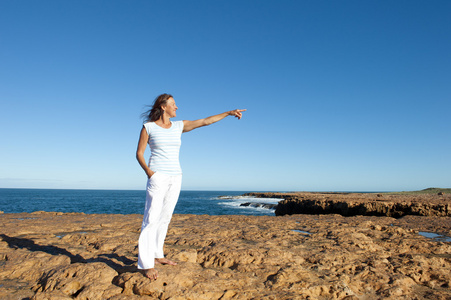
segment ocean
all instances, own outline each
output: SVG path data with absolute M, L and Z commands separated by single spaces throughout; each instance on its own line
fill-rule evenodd
M 52 189 L 9 189 L 1 188 L 0 193 L 0 211 L 7 213 L 19 213 L 23 212 L 30 213 L 36 211 L 59 212 L 80 212 L 88 214 L 143 214 L 145 199 L 145 191 L 127 190 L 74 190 Z M 274 208 L 266 208 L 259 204 L 277 204 L 281 199 L 272 198 L 266 199 L 242 196 L 246 191 L 181 191 L 174 213 L 178 214 L 236 215 L 275 215 Z M 240 206 L 245 203 L 253 203 L 247 206 Z
M 74 190 L 52 189 L 10 189 L 0 188 L 0 211 L 7 213 L 29 213 L 37 211 L 58 212 L 80 212 L 88 214 L 143 214 L 145 199 L 145 191 L 127 190 Z M 276 204 L 283 199 L 273 198 L 260 198 L 241 196 L 249 191 L 182 191 L 174 212 L 176 214 L 235 215 L 250 215 L 259 216 L 266 215 L 275 216 L 275 208 L 266 208 L 262 205 L 271 204 Z M 420 235 L 442 242 L 451 242 L 451 237 L 446 236 L 431 232 L 419 232 Z M 247 203 L 252 205 L 240 206 Z

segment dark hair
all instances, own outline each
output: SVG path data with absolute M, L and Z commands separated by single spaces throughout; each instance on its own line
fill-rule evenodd
M 161 107 L 162 106 L 166 105 L 167 102 L 169 98 L 173 98 L 173 96 L 169 94 L 164 93 L 155 98 L 155 99 L 152 105 L 147 107 L 151 107 L 150 109 L 144 112 L 141 116 L 146 122 L 154 122 L 160 119 L 163 114 L 163 111 Z

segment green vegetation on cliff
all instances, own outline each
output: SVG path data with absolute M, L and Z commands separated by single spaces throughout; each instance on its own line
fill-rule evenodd
M 408 195 L 427 194 L 437 194 L 441 192 L 441 193 L 446 194 L 451 194 L 451 188 L 427 188 L 422 190 L 416 191 L 410 191 L 396 192 L 386 193 L 389 194 L 403 194 Z

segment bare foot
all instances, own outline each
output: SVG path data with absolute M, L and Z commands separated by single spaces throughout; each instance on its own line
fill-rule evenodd
M 172 261 L 165 258 L 156 258 L 155 261 L 156 263 L 161 264 L 176 265 L 177 265 L 177 263 Z
M 158 276 L 158 271 L 156 269 L 152 268 L 150 269 L 144 269 L 140 271 L 143 273 L 144 277 L 145 276 L 150 279 L 156 280 Z

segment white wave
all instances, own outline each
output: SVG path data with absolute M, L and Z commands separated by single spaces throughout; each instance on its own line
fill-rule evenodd
M 220 196 L 216 199 L 231 200 L 242 201 L 242 203 L 248 202 L 267 203 L 276 204 L 280 201 L 285 199 L 281 198 L 259 198 L 251 196 Z
M 271 209 L 263 207 L 247 206 L 241 206 L 242 204 L 247 203 L 251 203 L 274 204 L 278 204 L 279 201 L 284 200 L 281 198 L 260 198 L 249 196 L 223 196 L 216 198 L 223 200 L 231 200 L 217 203 L 222 206 L 230 207 L 252 211 L 257 211 L 266 212 Z

